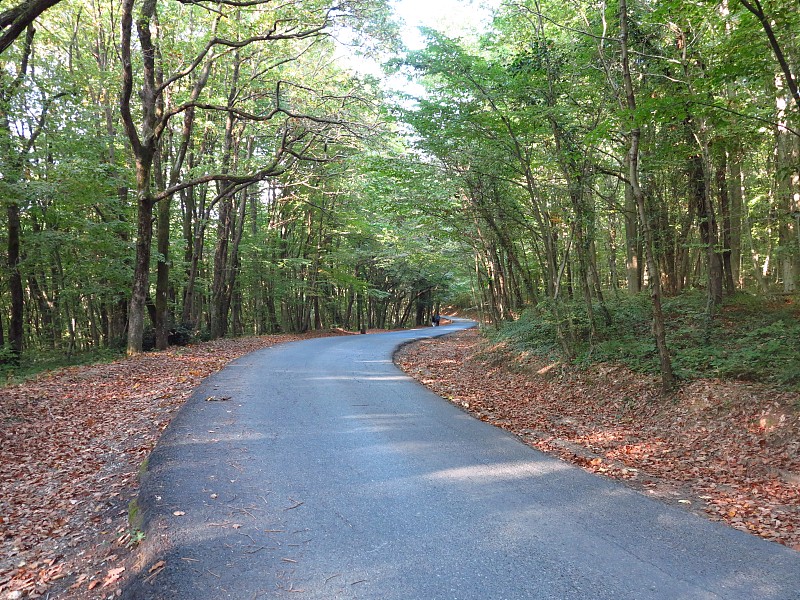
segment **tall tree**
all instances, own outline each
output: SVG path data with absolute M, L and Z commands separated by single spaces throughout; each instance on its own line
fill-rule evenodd
M 122 7 L 122 62 L 123 82 L 120 107 L 123 123 L 134 156 L 138 213 L 135 270 L 129 312 L 128 353 L 141 352 L 145 307 L 149 286 L 153 210 L 156 203 L 183 189 L 215 182 L 221 186 L 213 203 L 222 202 L 240 189 L 283 172 L 313 149 L 319 140 L 319 130 L 344 123 L 340 118 L 307 110 L 296 102 L 309 88 L 286 81 L 276 80 L 269 96 L 255 96 L 251 111 L 236 100 L 236 105 L 191 99 L 169 107 L 164 97 L 202 66 L 214 49 L 226 49 L 218 55 L 226 58 L 232 51 L 272 44 L 287 54 L 272 59 L 272 64 L 282 64 L 301 55 L 318 40 L 324 39 L 339 9 L 328 5 L 292 2 L 273 8 L 267 1 L 251 4 L 248 19 L 234 19 L 230 37 L 211 32 L 194 53 L 194 58 L 179 65 L 169 74 L 159 46 L 161 42 L 157 19 L 158 0 L 142 0 L 136 20 L 136 29 L 141 55 L 139 123 L 135 121 L 132 103 L 135 75 L 133 56 L 133 16 L 137 0 L 126 0 Z M 211 119 L 226 115 L 229 122 L 276 126 L 271 135 L 277 135 L 278 145 L 259 153 L 260 164 L 243 163 L 239 172 L 233 172 L 226 154 L 206 175 L 189 178 L 167 189 L 153 191 L 153 164 L 170 120 L 191 108 L 205 111 Z M 327 102 L 350 104 L 347 99 L 332 97 Z M 269 64 L 261 69 L 262 74 L 273 67 Z M 305 45 L 291 47 L 288 42 L 297 42 Z M 227 81 L 234 99 L 238 95 Z
M 629 129 L 627 133 L 629 140 L 629 151 L 627 163 L 629 167 L 629 182 L 632 194 L 637 206 L 640 224 L 645 242 L 645 253 L 651 278 L 650 284 L 653 313 L 653 331 L 658 351 L 661 373 L 662 387 L 665 391 L 671 389 L 674 384 L 674 376 L 668 348 L 666 342 L 666 332 L 662 306 L 662 296 L 659 272 L 654 253 L 654 244 L 649 214 L 640 182 L 640 168 L 639 158 L 641 135 L 641 127 L 636 121 L 637 104 L 630 66 L 629 52 L 628 13 L 626 0 L 619 0 L 620 38 L 621 59 L 623 83 L 629 116 Z

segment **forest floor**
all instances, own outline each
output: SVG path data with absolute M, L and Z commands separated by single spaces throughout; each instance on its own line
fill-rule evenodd
M 396 357 L 399 364 L 424 384 L 481 419 L 512 431 L 528 444 L 603 475 L 620 479 L 646 493 L 800 550 L 800 400 L 797 395 L 754 385 L 704 380 L 684 385 L 672 398 L 661 398 L 656 381 L 614 366 L 601 366 L 582 373 L 559 365 L 547 365 L 487 343 L 475 330 L 405 346 Z M 209 342 L 102 364 L 61 369 L 20 384 L 0 388 L 0 600 L 23 598 L 108 599 L 117 597 L 132 563 L 139 532 L 129 526 L 129 502 L 136 497 L 139 471 L 169 420 L 203 378 L 250 351 L 310 336 L 283 335 Z M 332 330 L 314 336 L 343 334 Z

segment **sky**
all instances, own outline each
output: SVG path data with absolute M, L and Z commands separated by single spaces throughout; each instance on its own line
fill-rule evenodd
M 401 34 L 404 45 L 410 50 L 418 50 L 424 47 L 423 38 L 419 31 L 420 26 L 432 28 L 454 37 L 468 36 L 477 31 L 485 30 L 485 25 L 490 21 L 490 7 L 499 5 L 501 0 L 389 0 L 397 16 L 404 24 Z M 416 83 L 408 82 L 402 74 L 386 78 L 379 64 L 372 60 L 355 54 L 345 46 L 339 58 L 347 62 L 355 71 L 381 78 L 388 89 L 401 90 L 417 95 L 423 92 Z
M 473 31 L 481 29 L 481 23 L 488 21 L 489 10 L 487 5 L 496 5 L 498 1 L 484 0 L 393 0 L 391 3 L 396 13 L 406 24 L 403 33 L 404 43 L 411 49 L 419 49 L 423 46 L 422 40 L 417 27 L 422 26 L 434 28 L 450 35 L 457 36 Z

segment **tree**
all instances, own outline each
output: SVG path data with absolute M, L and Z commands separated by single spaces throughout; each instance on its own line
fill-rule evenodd
M 253 83 L 273 69 L 301 56 L 326 36 L 336 17 L 338 9 L 324 4 L 289 2 L 274 10 L 268 2 L 252 4 L 248 18 L 232 19 L 233 27 L 229 32 L 218 32 L 215 27 L 193 52 L 194 58 L 176 66 L 172 75 L 167 72 L 168 65 L 164 63 L 158 21 L 158 0 L 143 0 L 136 22 L 137 38 L 142 51 L 139 123 L 135 122 L 132 102 L 135 76 L 132 49 L 133 16 L 136 0 L 123 2 L 122 41 L 123 83 L 120 108 L 123 122 L 134 156 L 138 215 L 136 263 L 129 312 L 128 353 L 141 352 L 145 306 L 149 285 L 153 209 L 156 203 L 181 190 L 215 182 L 218 186 L 213 203 L 225 208 L 234 196 L 249 186 L 287 171 L 298 161 L 308 159 L 330 128 L 347 127 L 347 122 L 341 117 L 324 114 L 325 104 L 305 107 L 298 101 L 305 94 L 314 95 L 310 87 L 278 79 L 264 95 L 247 96 L 253 107 L 243 107 L 236 77 L 228 81 L 228 101 L 224 104 L 192 98 L 172 106 L 167 103 L 167 96 L 209 60 L 222 75 L 222 59 L 248 51 L 248 61 L 254 62 Z M 212 121 L 223 116 L 226 123 L 220 158 L 207 174 L 182 181 L 165 190 L 153 192 L 153 167 L 170 120 L 191 109 L 204 111 Z M 264 149 L 253 155 L 256 161 L 237 161 L 234 136 L 247 125 L 262 128 L 271 126 L 278 141 L 272 148 Z M 280 54 L 260 63 L 263 58 L 254 48 L 273 43 Z M 334 96 L 326 99 L 326 104 L 347 106 L 359 99 Z M 218 284 L 216 324 L 227 310 L 219 304 L 223 297 Z M 224 332 L 219 324 L 213 327 L 215 335 Z M 234 63 L 232 73 L 236 73 L 243 65 Z M 217 254 L 226 252 L 223 245 Z M 291 43 L 304 44 L 292 48 Z
M 767 38 L 771 49 L 781 69 L 792 98 L 796 104 L 798 109 L 800 109 L 800 91 L 796 77 L 794 72 L 773 27 L 772 19 L 767 15 L 760 1 L 761 0 L 740 0 L 741 4 L 753 15 L 756 17 L 762 27 Z
M 22 184 L 24 167 L 44 127 L 47 116 L 53 102 L 65 94 L 60 92 L 52 96 L 44 95 L 34 99 L 26 97 L 23 84 L 28 76 L 35 32 L 29 25 L 21 57 L 14 72 L 10 65 L 0 63 L 0 157 L 3 176 L 1 182 L 7 219 L 7 248 L 8 283 L 11 300 L 11 315 L 8 331 L 9 342 L 14 360 L 18 361 L 24 347 L 24 295 L 22 275 L 20 271 L 21 253 L 21 234 L 20 205 L 23 200 Z M 38 115 L 23 125 L 18 134 L 12 133 L 12 121 L 17 117 L 11 113 L 15 102 L 29 110 L 28 102 L 38 105 Z
M 662 304 L 662 297 L 659 273 L 654 254 L 654 242 L 650 225 L 650 220 L 642 188 L 640 184 L 639 150 L 641 135 L 641 127 L 632 119 L 629 126 L 629 151 L 627 163 L 629 167 L 629 185 L 638 210 L 640 224 L 645 242 L 645 253 L 649 272 L 654 275 L 650 283 L 653 312 L 653 331 L 657 346 L 661 370 L 662 388 L 666 391 L 672 388 L 674 381 L 670 356 L 666 343 L 666 335 Z M 626 0 L 619 0 L 620 22 L 620 43 L 623 83 L 628 111 L 634 120 L 637 108 L 635 92 L 633 87 L 629 56 L 628 13 Z
M 70 0 L 37 13 L 41 26 L 35 37 L 22 35 L 1 54 L 0 238 L 4 249 L 0 321 L 13 349 L 79 351 L 112 345 L 127 332 L 129 353 L 143 349 L 147 314 L 154 328 L 156 347 L 165 347 L 176 324 L 212 335 L 343 326 L 361 327 L 420 322 L 454 290 L 501 326 L 529 307 L 554 326 L 554 343 L 566 358 L 586 356 L 618 328 L 612 309 L 619 292 L 646 289 L 663 299 L 698 287 L 707 291 L 709 317 L 734 289 L 791 293 L 800 267 L 796 212 L 800 188 L 795 64 L 797 12 L 788 0 L 724 2 L 713 9 L 677 2 L 623 4 L 627 17 L 617 14 L 618 4 L 514 0 L 497 9 L 489 34 L 456 40 L 429 30 L 427 47 L 395 62 L 426 85 L 425 95 L 388 107 L 374 80 L 346 71 L 333 38 L 348 38 L 365 53 L 377 49 L 361 40 L 391 37 L 382 0 L 221 3 L 125 0 L 119 12 L 104 0 Z M 18 4 L 4 9 L 1 36 L 23 15 Z M 652 353 L 664 357 L 671 332 L 665 325 Z M 706 318 L 704 331 L 711 333 L 718 322 Z

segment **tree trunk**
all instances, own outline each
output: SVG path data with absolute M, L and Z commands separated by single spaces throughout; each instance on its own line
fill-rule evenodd
M 184 210 L 188 213 L 185 217 L 190 222 L 185 227 L 185 232 L 188 236 L 186 242 L 187 281 L 183 298 L 182 323 L 192 323 L 195 327 L 200 324 L 200 309 L 196 289 L 196 282 L 200 274 L 201 266 L 200 262 L 203 254 L 206 225 L 208 221 L 210 210 L 206 208 L 206 196 L 208 189 L 205 185 L 201 190 L 200 204 L 195 213 L 195 197 L 194 190 L 190 190 L 187 196 L 187 203 Z
M 700 152 L 696 152 L 688 157 L 687 170 L 689 201 L 694 205 L 698 218 L 698 224 L 701 241 L 705 249 L 707 274 L 708 316 L 712 316 L 717 306 L 721 305 L 723 294 L 723 284 L 722 261 L 717 248 L 717 224 L 712 201 L 708 192 L 709 188 L 704 158 Z M 687 142 L 690 146 L 696 143 L 690 117 L 684 122 L 687 129 Z
M 728 158 L 730 177 L 729 191 L 731 200 L 730 207 L 731 266 L 732 275 L 735 283 L 738 287 L 743 287 L 742 266 L 742 235 L 744 208 L 742 182 L 742 172 L 740 151 L 738 148 L 735 153 L 731 153 Z
M 720 209 L 723 225 L 722 229 L 723 247 L 721 254 L 722 265 L 724 277 L 725 292 L 729 295 L 734 295 L 736 288 L 732 266 L 731 218 L 730 197 L 728 191 L 727 166 L 727 156 L 725 152 L 721 152 L 717 167 L 716 176 L 717 187 L 720 203 Z
M 360 333 L 365 334 L 367 329 L 366 325 L 363 318 L 363 296 L 361 292 L 356 292 L 357 296 L 356 297 L 357 326 Z
M 36 336 L 45 338 L 46 347 L 50 349 L 55 349 L 55 331 L 54 304 L 40 284 L 38 278 L 32 274 L 28 276 L 28 287 L 30 292 L 30 296 L 36 303 L 41 320 L 41 330 Z
M 226 288 L 227 277 L 225 271 L 228 266 L 228 248 L 232 226 L 233 201 L 230 194 L 226 193 L 218 205 L 219 217 L 217 232 L 217 241 L 214 258 L 214 273 L 212 283 L 211 310 L 211 337 L 216 338 L 223 337 L 227 331 Z
M 157 268 L 155 306 L 156 311 L 155 332 L 155 346 L 157 350 L 165 350 L 168 346 L 169 331 L 171 323 L 168 300 L 169 290 L 169 257 L 170 235 L 170 212 L 171 198 L 166 198 L 160 201 L 158 209 L 157 241 L 158 263 Z
M 415 326 L 423 326 L 427 324 L 426 315 L 428 309 L 429 295 L 428 296 L 429 290 L 425 289 L 418 294 L 416 301 L 416 307 Z
M 796 263 L 800 262 L 798 250 L 798 237 L 794 234 L 795 221 L 791 216 L 795 208 L 793 200 L 796 194 L 800 193 L 800 182 L 798 176 L 798 143 L 800 139 L 785 129 L 787 116 L 783 111 L 779 116 L 781 123 L 778 127 L 776 134 L 776 201 L 778 214 L 782 215 L 778 228 L 779 244 L 780 251 L 778 257 L 784 293 L 792 293 L 798 288 L 795 276 Z
M 623 214 L 625 229 L 626 253 L 626 271 L 627 291 L 632 294 L 638 294 L 641 290 L 642 275 L 640 245 L 637 222 L 637 204 L 630 183 L 626 182 L 624 188 L 624 210 Z M 624 167 L 630 173 L 630 154 L 624 158 Z
M 615 294 L 619 289 L 619 277 L 617 257 L 618 253 L 617 237 L 618 233 L 618 224 L 617 215 L 611 210 L 609 210 L 609 229 L 608 243 L 609 251 L 608 260 L 610 287 Z
M 149 169 L 137 166 L 137 182 L 138 211 L 137 224 L 136 258 L 131 296 L 128 313 L 128 324 L 127 355 L 133 355 L 141 352 L 145 325 L 144 318 L 147 298 L 149 291 L 149 281 L 152 234 L 153 202 L 149 194 Z M 139 182 L 147 182 L 144 186 Z
M 485 202 L 477 198 L 476 200 L 478 211 L 493 232 L 509 261 L 510 265 L 521 278 L 528 297 L 533 301 L 535 301 L 537 294 L 529 273 L 520 262 L 513 242 L 507 231 L 504 230 L 497 220 L 489 207 L 485 206 Z M 491 201 L 493 206 L 498 205 L 501 199 L 495 196 Z M 521 305 L 522 303 L 520 290 L 515 290 Z M 477 194 L 479 192 L 475 191 L 473 193 Z
M 233 206 L 235 190 L 232 184 L 227 184 L 219 192 L 219 222 L 217 234 L 217 243 L 214 260 L 214 272 L 212 286 L 211 331 L 212 338 L 223 337 L 227 332 L 230 292 L 228 288 L 229 275 L 227 271 L 231 265 L 229 258 L 229 246 L 233 233 L 234 217 Z M 228 173 L 236 160 L 237 142 L 234 130 L 237 120 L 234 109 L 238 93 L 238 84 L 241 59 L 237 49 L 233 54 L 234 59 L 230 90 L 227 99 L 227 111 L 222 154 L 222 173 Z
M 23 350 L 24 342 L 24 294 L 21 274 L 19 269 L 20 257 L 20 233 L 21 229 L 19 205 L 16 200 L 10 199 L 7 205 L 8 258 L 7 263 L 9 271 L 9 288 L 11 304 L 11 313 L 8 336 L 10 349 L 13 355 L 14 362 L 18 362 Z
M 278 333 L 282 331 L 282 327 L 277 315 L 277 311 L 275 303 L 275 294 L 270 285 L 267 285 L 267 294 L 265 300 L 269 326 L 271 333 Z
M 674 384 L 674 376 L 668 348 L 666 344 L 666 331 L 661 302 L 661 284 L 654 253 L 654 243 L 644 196 L 639 180 L 639 149 L 641 130 L 636 122 L 632 121 L 629 136 L 629 177 L 632 193 L 637 207 L 641 229 L 644 239 L 646 260 L 650 274 L 651 296 L 653 311 L 653 331 L 659 356 L 662 385 L 662 391 L 670 391 Z M 623 78 L 627 107 L 631 115 L 631 119 L 635 119 L 636 104 L 631 75 L 628 54 L 628 17 L 626 0 L 620 0 L 620 37 Z
M 157 0 L 144 0 L 137 24 L 137 29 L 143 63 L 143 87 L 139 94 L 142 106 L 142 136 L 140 137 L 133 120 L 130 101 L 133 93 L 132 47 L 133 9 L 135 0 L 123 0 L 122 6 L 120 51 L 123 71 L 120 110 L 124 127 L 132 148 L 136 164 L 137 204 L 137 226 L 136 257 L 132 290 L 128 313 L 127 355 L 139 354 L 142 350 L 145 304 L 149 289 L 149 270 L 152 236 L 153 199 L 151 195 L 151 179 L 153 162 L 158 141 L 156 134 L 158 96 L 156 89 L 155 47 L 150 29 L 150 23 L 155 17 Z
M 227 315 L 233 303 L 237 281 L 237 277 L 240 271 L 241 266 L 240 253 L 239 249 L 243 235 L 246 214 L 248 194 L 248 190 L 244 189 L 239 192 L 240 196 L 236 220 L 234 226 L 233 238 L 231 242 L 228 260 L 228 265 L 226 269 L 225 298 L 223 304 L 223 311 L 225 314 L 225 319 L 227 322 Z M 234 323 L 237 319 L 233 319 Z
M 20 208 L 16 188 L 22 177 L 22 170 L 25 157 L 32 146 L 34 133 L 25 148 L 18 147 L 12 135 L 12 118 L 9 112 L 12 100 L 20 90 L 28 71 L 29 60 L 32 52 L 34 33 L 33 25 L 27 24 L 20 29 L 14 37 L 27 27 L 27 32 L 19 68 L 10 81 L 4 80 L 12 75 L 4 64 L 0 71 L 0 172 L 6 192 L 10 197 L 5 198 L 7 221 L 7 263 L 11 313 L 8 331 L 8 340 L 13 362 L 18 362 L 22 354 L 24 343 L 24 293 L 21 274 L 19 269 L 21 257 L 20 247 L 21 234 Z M 42 122 L 44 118 L 45 109 L 42 109 Z

